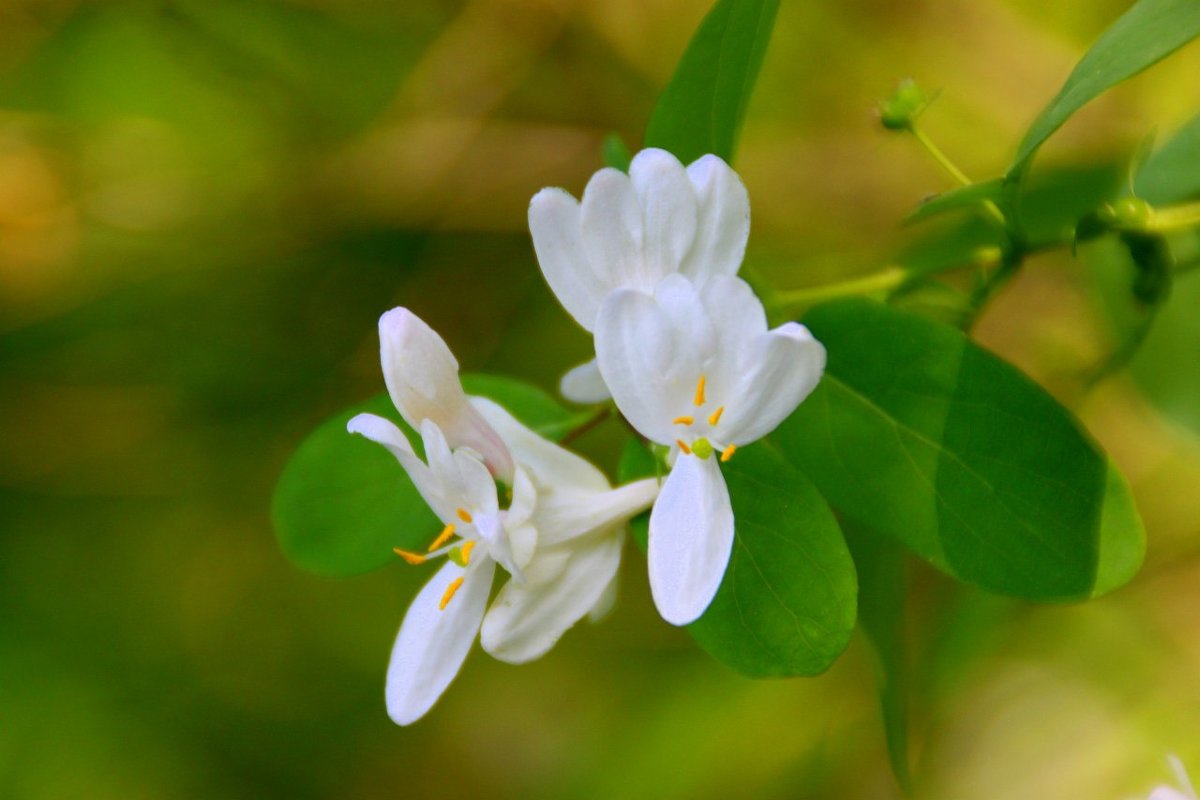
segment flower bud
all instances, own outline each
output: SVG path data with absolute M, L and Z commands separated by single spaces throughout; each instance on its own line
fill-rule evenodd
M 887 130 L 907 130 L 911 128 L 915 119 L 928 103 L 928 98 L 918 85 L 911 79 L 906 79 L 900 82 L 892 96 L 881 103 L 879 109 L 881 122 Z

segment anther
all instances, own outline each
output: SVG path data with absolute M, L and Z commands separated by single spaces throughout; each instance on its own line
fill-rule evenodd
M 456 511 L 458 518 L 464 522 L 470 524 L 472 521 L 472 516 L 466 509 L 462 508 L 458 508 Z
M 397 547 L 398 548 L 394 548 L 394 553 L 403 559 L 408 563 L 414 565 L 418 565 L 423 564 L 427 560 L 425 556 L 401 549 Z
M 698 407 L 704 405 L 705 401 L 705 393 L 706 377 L 702 374 L 699 378 L 696 389 L 694 399 L 694 405 Z
M 717 425 L 724 411 L 724 405 L 716 409 L 708 418 L 709 425 L 713 426 Z
M 475 541 L 467 541 L 462 545 L 461 550 L 463 564 L 464 566 L 469 563 L 471 553 L 476 545 Z
M 433 552 L 448 542 L 453 536 L 455 532 L 455 526 L 452 524 L 448 524 L 429 546 L 427 552 Z
M 672 424 L 689 426 L 694 423 L 694 418 L 691 416 L 685 415 L 675 418 L 672 422 Z
M 730 444 L 721 452 L 720 459 L 721 462 L 728 462 L 733 456 L 737 448 L 736 445 Z
M 457 577 L 448 586 L 439 603 L 439 610 L 444 610 L 464 582 L 464 577 Z
M 691 449 L 681 440 L 677 439 L 676 442 L 681 452 L 687 455 L 691 455 L 692 453 Z

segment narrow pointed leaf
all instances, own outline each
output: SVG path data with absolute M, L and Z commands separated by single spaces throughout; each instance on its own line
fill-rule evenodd
M 1059 92 L 1032 124 L 1021 143 L 1009 172 L 1010 176 L 1023 172 L 1039 147 L 1079 109 L 1106 90 L 1149 67 L 1200 35 L 1200 0 L 1140 0 L 1109 27 L 1091 47 L 1069 76 Z
M 979 206 L 988 201 L 1000 200 L 1004 189 L 1003 179 L 998 178 L 991 180 L 972 184 L 947 191 L 925 201 L 906 217 L 905 223 L 910 224 L 922 221 L 952 211 Z
M 732 163 L 743 119 L 771 35 L 780 0 L 718 0 L 696 31 L 651 117 L 644 140 L 645 147 L 660 147 L 673 153 L 685 164 L 707 153 L 713 153 Z

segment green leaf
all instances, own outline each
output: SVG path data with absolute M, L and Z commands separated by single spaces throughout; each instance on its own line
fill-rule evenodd
M 818 390 L 772 435 L 785 454 L 815 481 L 823 495 L 847 520 L 898 539 L 917 554 L 953 576 L 997 592 L 1038 600 L 1080 598 L 1108 588 L 1113 576 L 1133 574 L 1130 554 L 1140 552 L 1141 529 L 1135 516 L 1104 507 L 1109 483 L 1106 459 L 1068 411 L 1015 368 L 970 342 L 958 330 L 864 300 L 849 300 L 814 308 L 804 321 L 828 349 L 829 363 Z M 1109 528 L 1102 548 L 1102 520 L 1107 517 Z
M 950 211 L 973 207 L 988 201 L 996 202 L 1002 198 L 1004 183 L 1002 177 L 986 181 L 980 182 L 957 188 L 935 196 L 925 201 L 904 220 L 908 224 L 919 222 Z
M 883 537 L 854 526 L 842 524 L 858 576 L 858 622 L 876 657 L 876 671 L 879 696 L 889 756 L 896 779 L 906 794 L 911 794 L 912 786 L 909 762 L 908 725 L 909 679 L 904 631 L 904 614 L 907 591 L 907 577 L 905 567 L 905 551 L 893 538 Z
M 632 154 L 619 135 L 615 133 L 610 133 L 604 139 L 602 145 L 602 156 L 604 165 L 628 173 L 632 158 Z
M 1008 173 L 1010 177 L 1024 171 L 1037 150 L 1066 120 L 1087 103 L 1114 85 L 1142 71 L 1170 54 L 1200 34 L 1200 0 L 1140 0 L 1105 31 L 1079 62 L 1059 92 L 1033 123 L 1018 148 L 1017 155 Z
M 1135 194 L 1154 204 L 1170 204 L 1188 200 L 1200 195 L 1200 115 L 1197 115 L 1173 136 L 1164 146 L 1151 154 L 1143 163 L 1134 180 Z
M 342 577 L 373 570 L 396 560 L 391 548 L 422 549 L 441 527 L 393 456 L 379 445 L 346 432 L 346 422 L 357 413 L 368 412 L 392 419 L 398 424 L 420 454 L 420 437 L 401 421 L 385 393 L 327 420 L 303 441 L 285 467 L 276 486 L 272 503 L 272 516 L 277 538 L 284 553 L 300 567 L 318 574 Z M 538 389 L 515 380 L 490 375 L 466 375 L 462 382 L 469 393 L 489 397 L 505 406 L 517 418 L 547 438 L 560 438 L 577 418 Z
M 1200 284 L 1200 271 L 1194 270 L 1175 276 L 1170 299 L 1163 305 L 1130 364 L 1130 370 L 1139 387 L 1168 418 L 1200 435 L 1200 365 Z
M 708 153 L 713 153 L 732 163 L 742 122 L 774 25 L 780 0 L 719 0 L 707 15 L 694 35 L 652 114 L 643 146 L 665 148 L 686 164 Z
M 856 585 L 854 566 L 834 516 L 811 482 L 767 444 L 746 447 L 721 468 L 730 491 L 735 518 L 735 544 L 723 583 L 705 615 L 687 627 L 690 634 L 712 657 L 745 674 L 757 677 L 815 675 L 827 669 L 847 646 L 855 623 Z M 634 441 L 624 451 L 620 473 L 622 481 L 655 474 L 655 460 L 644 447 Z M 644 549 L 649 515 L 643 515 L 632 523 L 635 538 Z

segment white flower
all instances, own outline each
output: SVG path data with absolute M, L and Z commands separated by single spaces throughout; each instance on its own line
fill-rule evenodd
M 586 331 L 594 331 L 597 315 L 606 296 L 615 289 L 628 288 L 651 292 L 665 276 L 679 272 L 699 283 L 717 275 L 734 275 L 740 266 L 749 232 L 749 203 L 746 190 L 735 172 L 716 155 L 706 155 L 685 168 L 672 154 L 658 149 L 646 149 L 633 158 L 628 175 L 607 167 L 590 178 L 580 203 L 562 189 L 546 188 L 534 196 L 529 207 L 529 223 L 535 250 L 546 280 L 564 307 Z M 564 396 L 580 402 L 601 402 L 610 396 L 593 360 L 568 372 L 561 383 Z
M 390 320 L 403 320 L 408 329 L 422 334 L 391 339 L 392 358 L 383 358 L 388 386 L 424 385 L 428 397 L 463 399 L 453 414 L 431 407 L 453 431 L 466 431 L 470 440 L 489 442 L 514 461 L 510 507 L 502 509 L 495 480 L 474 446 L 453 448 L 438 423 L 428 417 L 418 420 L 427 460 L 422 463 L 398 425 L 378 416 L 362 413 L 348 422 L 348 429 L 384 446 L 395 455 L 419 492 L 445 525 L 425 553 L 396 552 L 414 565 L 445 555 L 450 558 L 417 595 L 404 618 L 392 652 L 386 691 L 388 713 L 397 724 L 408 725 L 424 715 L 456 676 L 477 634 L 488 653 L 511 663 L 527 662 L 545 653 L 566 630 L 586 614 L 596 619 L 611 605 L 623 540 L 623 523 L 653 503 L 658 487 L 649 479 L 613 490 L 598 469 L 526 428 L 493 401 L 463 396 L 456 369 L 446 369 L 448 350 L 439 336 L 404 309 L 397 309 L 385 315 L 380 325 L 384 348 L 389 348 Z M 513 576 L 484 614 L 497 563 Z M 386 374 L 391 367 L 407 374 Z M 395 347 L 415 343 L 408 351 Z M 414 380 L 411 371 L 424 372 Z
M 729 559 L 734 533 L 734 521 L 728 491 L 718 462 L 730 459 L 737 448 L 770 433 L 815 388 L 825 368 L 825 351 L 804 326 L 791 322 L 769 332 L 763 307 L 746 283 L 735 277 L 717 276 L 698 287 L 680 274 L 665 278 L 650 294 L 630 289 L 617 290 L 605 300 L 598 315 L 595 338 L 599 368 L 620 411 L 639 432 L 654 442 L 671 446 L 674 463 L 650 516 L 648 560 L 651 588 L 656 605 L 665 620 L 679 626 L 700 617 L 717 591 Z
M 496 477 L 511 482 L 514 468 L 510 453 L 496 433 L 469 404 L 460 382 L 458 363 L 442 338 L 423 321 L 406 308 L 398 307 L 382 315 L 378 323 L 382 371 L 389 395 L 404 421 L 418 431 L 426 418 L 436 423 L 453 447 L 468 447 L 477 452 Z

